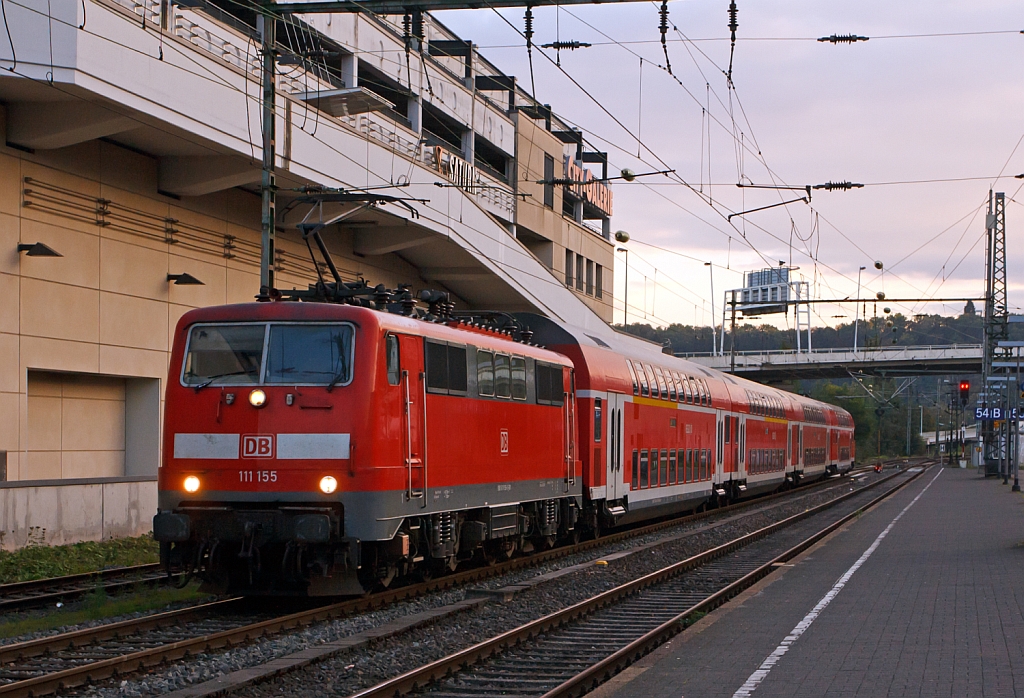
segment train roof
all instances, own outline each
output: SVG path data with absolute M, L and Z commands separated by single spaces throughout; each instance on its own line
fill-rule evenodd
M 547 362 L 572 367 L 572 361 L 561 354 L 541 346 L 516 341 L 504 334 L 453 320 L 446 323 L 434 322 L 359 306 L 327 303 L 279 302 L 264 303 L 245 303 L 205 307 L 189 311 L 182 316 L 177 325 L 179 331 L 192 324 L 203 322 L 267 322 L 272 321 L 371 322 L 386 331 L 401 332 L 451 342 L 474 345 L 479 348 L 528 356 Z
M 672 366 L 691 375 L 704 377 L 738 389 L 770 394 L 787 399 L 802 406 L 816 406 L 826 411 L 849 415 L 843 408 L 713 369 L 661 351 L 661 345 L 615 330 L 611 334 L 603 333 L 603 337 L 571 325 L 560 324 L 548 318 L 532 313 L 516 313 L 516 317 L 533 331 L 535 341 L 557 350 L 559 346 L 578 346 L 585 357 L 595 357 L 606 352 L 612 352 L 626 358 L 643 361 L 663 366 Z

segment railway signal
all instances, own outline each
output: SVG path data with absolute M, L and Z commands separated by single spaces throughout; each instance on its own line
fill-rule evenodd
M 961 380 L 959 384 L 959 388 L 960 400 L 962 406 L 966 406 L 969 402 L 970 388 L 970 382 L 966 380 Z

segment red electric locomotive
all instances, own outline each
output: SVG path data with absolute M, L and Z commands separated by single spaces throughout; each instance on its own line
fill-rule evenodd
M 217 307 L 188 312 L 177 325 L 166 394 L 163 463 L 159 477 L 159 510 L 153 525 L 168 565 L 198 572 L 211 587 L 242 593 L 299 593 L 315 595 L 359 593 L 419 567 L 424 571 L 451 569 L 469 556 L 505 557 L 524 544 L 548 545 L 575 528 L 582 505 L 582 479 L 575 453 L 572 365 L 565 357 L 465 323 L 438 324 L 350 305 L 281 302 Z
M 853 423 L 846 411 L 665 355 L 656 345 L 605 330 L 600 337 L 537 315 L 469 314 L 454 320 L 450 311 L 416 317 L 408 296 L 399 314 L 334 303 L 257 303 L 195 310 L 182 317 L 176 329 L 166 396 L 163 463 L 154 532 L 168 567 L 200 574 L 209 587 L 241 594 L 358 594 L 402 576 L 452 570 L 463 560 L 505 558 L 517 550 L 551 546 L 556 540 L 735 499 L 852 467 Z M 487 329 L 495 317 L 517 331 Z

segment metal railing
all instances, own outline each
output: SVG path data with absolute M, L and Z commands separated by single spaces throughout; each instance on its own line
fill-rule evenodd
M 860 347 L 855 350 L 849 347 L 816 348 L 812 350 L 778 349 L 764 350 L 750 350 L 736 351 L 735 356 L 752 356 L 775 355 L 780 356 L 841 354 L 850 355 L 871 354 L 876 357 L 880 354 L 901 354 L 919 351 L 981 351 L 983 344 L 953 344 L 951 345 L 905 345 L 890 347 Z M 675 357 L 684 358 L 710 357 L 717 356 L 729 356 L 730 352 L 721 353 L 705 352 L 674 353 Z

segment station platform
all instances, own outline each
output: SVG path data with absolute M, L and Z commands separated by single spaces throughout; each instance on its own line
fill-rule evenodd
M 974 470 L 934 467 L 905 488 L 714 612 L 589 695 L 596 698 L 670 698 L 834 696 L 876 698 L 884 696 L 1024 696 L 1024 496 Z

